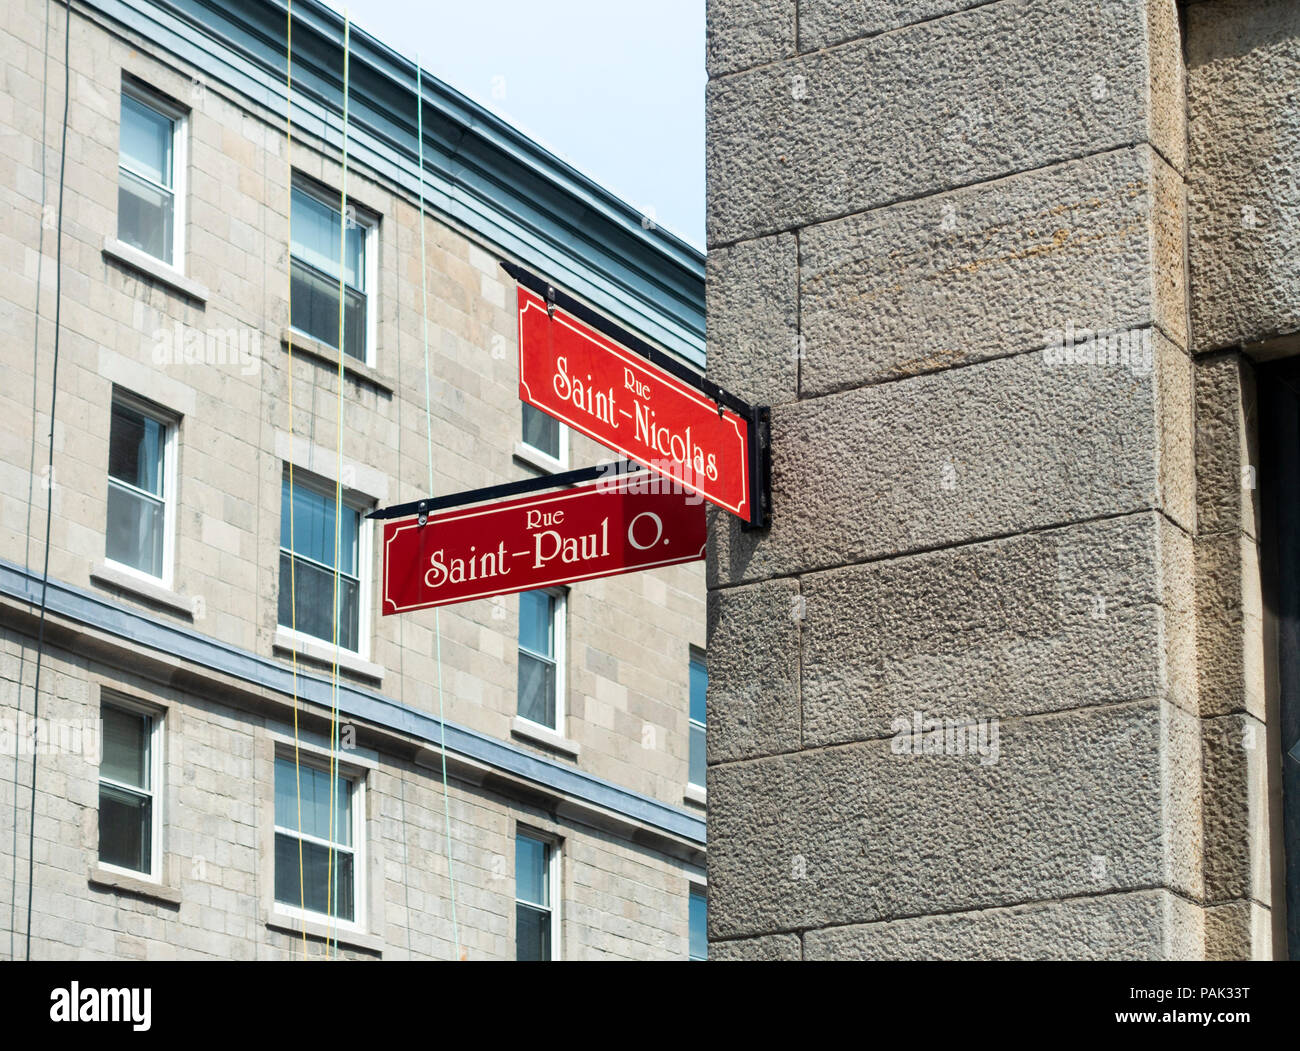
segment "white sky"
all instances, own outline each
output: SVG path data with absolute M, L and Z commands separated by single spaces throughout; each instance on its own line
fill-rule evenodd
M 353 22 L 404 56 L 418 58 L 424 69 L 494 111 L 660 224 L 701 248 L 704 243 L 704 0 L 660 0 L 644 7 L 628 0 L 552 0 L 543 4 L 521 0 L 463 0 L 457 3 L 399 0 L 325 0 L 338 11 L 346 9 Z

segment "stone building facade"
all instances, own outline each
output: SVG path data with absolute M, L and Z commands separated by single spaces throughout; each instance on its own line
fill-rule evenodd
M 709 4 L 707 125 L 709 376 L 773 407 L 774 525 L 766 536 L 715 519 L 709 574 L 710 939 L 714 958 L 1269 958 L 1300 954 L 1300 702 L 1296 688 L 1296 430 L 1290 358 L 1297 350 L 1300 117 L 1293 86 L 1300 63 L 1300 7 L 1285 0 L 866 0 L 714 0 Z
M 706 594 L 702 563 L 583 583 L 531 603 L 521 626 L 519 596 L 469 602 L 434 612 L 380 617 L 378 533 L 360 513 L 428 495 L 429 442 L 439 495 L 599 462 L 606 450 L 522 417 L 517 393 L 515 288 L 498 263 L 508 258 L 546 276 L 651 342 L 703 367 L 703 256 L 451 88 L 424 76 L 425 217 L 418 210 L 416 73 L 411 63 L 361 31 L 351 34 L 346 210 L 342 208 L 342 20 L 312 0 L 293 3 L 292 143 L 286 138 L 286 6 L 271 0 L 208 9 L 153 0 L 73 2 L 68 27 L 61 6 L 20 0 L 4 14 L 0 249 L 6 262 L 0 528 L 0 711 L 8 737 L 0 783 L 0 874 L 1 953 L 36 958 L 278 958 L 329 953 L 366 958 L 687 958 L 704 905 L 704 787 L 691 784 L 691 679 L 702 685 Z M 333 705 L 338 704 L 336 813 L 313 795 L 307 827 L 284 818 L 294 801 L 295 717 L 308 790 L 327 792 Z M 339 393 L 336 284 L 339 217 L 347 227 L 347 364 Z M 331 558 L 347 576 L 337 693 L 332 689 Z M 299 896 L 295 833 L 306 827 L 307 878 L 329 871 L 336 916 L 316 884 Z M 551 702 L 546 717 L 520 718 L 525 664 Z M 337 556 L 329 538 L 336 481 L 348 509 Z M 284 539 L 289 465 L 296 479 L 297 538 Z M 66 153 L 60 148 L 65 30 L 70 57 Z M 282 585 L 290 563 L 306 595 L 295 614 Z M 39 661 L 38 755 L 28 749 Z M 444 815 L 441 742 L 445 739 L 450 813 Z M 290 330 L 289 271 L 301 285 Z M 427 328 L 422 294 L 421 221 L 428 292 Z

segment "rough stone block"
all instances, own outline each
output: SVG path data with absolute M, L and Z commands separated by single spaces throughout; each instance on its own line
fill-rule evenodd
M 715 591 L 709 595 L 709 662 L 707 755 L 710 763 L 797 750 L 800 746 L 800 628 L 803 609 L 797 580 L 778 580 L 752 586 Z
M 1205 873 L 1206 896 L 1211 902 L 1239 898 L 1267 901 L 1271 898 L 1271 874 L 1269 834 L 1268 741 L 1264 725 L 1253 717 L 1240 714 L 1205 720 L 1203 724 Z
M 1264 647 L 1263 606 L 1258 549 L 1251 539 L 1235 533 L 1202 535 L 1195 540 L 1197 611 L 1195 633 L 1198 649 L 1200 711 L 1206 717 L 1244 710 L 1262 721 L 1265 717 L 1266 671 Z
M 797 961 L 802 959 L 802 949 L 799 936 L 794 934 L 781 934 L 719 942 L 711 942 L 709 948 L 710 961 L 733 962 L 774 962 Z
M 864 0 L 801 0 L 799 7 L 799 46 L 801 51 L 814 50 L 935 18 L 979 5 L 988 0 Z
M 1190 486 L 1179 484 L 1186 467 L 1190 418 L 1184 405 L 1180 423 L 1160 419 L 1173 404 L 1156 393 L 1167 375 L 1173 383 L 1187 382 L 1187 358 L 1158 334 L 1150 339 L 1154 371 L 1140 376 L 1124 365 L 1048 364 L 1042 354 L 1025 354 L 773 408 L 773 526 L 766 532 L 745 532 L 726 519 L 711 534 L 710 582 L 735 582 L 840 565 L 1149 508 L 1165 508 L 1176 521 L 1190 518 Z
M 713 77 L 791 56 L 795 50 L 796 0 L 708 0 L 706 20 L 706 58 L 708 74 Z
M 806 932 L 806 959 L 815 960 L 1152 960 L 1199 958 L 1202 909 L 1166 891 L 1140 891 L 968 913 L 924 917 Z
M 1163 887 L 1193 898 L 1201 893 L 1199 788 L 1200 742 L 1194 718 L 1167 704 L 1142 702 L 1015 721 L 1001 726 L 996 763 L 977 755 L 895 754 L 886 740 L 715 766 L 709 770 L 711 934 L 724 938 L 951 911 L 1015 905 L 1024 901 Z
M 892 201 L 929 194 L 1151 139 L 1150 82 L 1145 4 L 1042 0 L 1009 0 L 710 82 L 707 89 L 708 238 L 711 247 L 857 212 Z
M 805 616 L 801 665 L 804 744 L 813 746 L 890 736 L 894 719 L 912 720 L 914 711 L 935 718 L 1010 717 L 1162 695 L 1194 712 L 1194 698 L 1170 681 L 1163 655 L 1166 597 L 1159 516 L 1148 513 L 802 576 Z
M 1231 352 L 1197 360 L 1195 372 L 1196 417 L 1195 456 L 1198 526 L 1200 534 L 1240 530 L 1253 539 L 1259 537 L 1258 465 L 1259 457 L 1257 428 L 1258 406 L 1254 364 L 1240 353 Z
M 1253 902 L 1239 901 L 1205 908 L 1205 947 L 1204 958 L 1208 960 L 1273 960 L 1273 918 L 1271 910 Z
M 1165 208 L 1162 176 L 1172 173 L 1148 147 L 1102 154 L 988 184 L 894 205 L 811 227 L 800 234 L 800 316 L 804 355 L 800 388 L 805 397 L 1047 346 L 1073 332 L 1114 333 L 1157 324 L 1185 345 L 1185 301 L 1180 287 L 1163 292 L 1150 275 L 1184 267 L 1182 239 L 1157 241 L 1156 231 L 1166 210 L 1181 236 L 1181 197 Z
M 1300 212 L 1300 186 L 1294 177 L 1296 140 L 1300 138 L 1300 113 L 1289 76 L 1278 73 L 1300 64 L 1300 7 L 1290 0 L 1216 0 L 1186 6 L 1189 140 L 1188 193 L 1190 227 L 1189 262 L 1193 293 L 1190 307 L 1197 351 L 1262 340 L 1300 329 L 1300 256 L 1295 251 L 1294 227 Z
M 741 243 L 708 253 L 706 295 L 707 307 L 708 377 L 722 387 L 756 404 L 776 404 L 795 400 L 799 393 L 800 342 L 799 329 L 798 246 L 794 235 L 785 234 Z

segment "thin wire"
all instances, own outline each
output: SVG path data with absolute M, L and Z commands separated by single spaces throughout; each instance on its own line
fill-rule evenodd
M 46 622 L 53 492 L 54 437 L 61 322 L 61 269 L 64 190 L 70 87 L 70 34 L 71 0 L 65 0 L 64 94 L 61 137 L 59 187 L 56 228 L 55 295 L 54 337 L 52 361 L 48 478 L 44 560 L 33 696 L 33 749 L 30 799 L 28 887 L 25 958 L 30 961 L 34 879 L 34 831 L 38 751 L 36 738 L 38 734 L 40 699 L 39 690 Z
M 46 138 L 50 4 L 47 0 L 44 13 L 40 167 L 41 174 L 40 225 L 34 319 L 31 429 L 25 535 L 24 575 L 30 574 L 31 520 L 33 501 L 36 455 L 37 399 L 38 392 L 40 305 L 44 266 L 45 212 L 47 201 L 47 142 Z M 15 934 L 17 898 L 18 846 L 19 749 L 15 746 L 13 768 L 12 847 L 9 942 L 9 960 L 15 960 Z M 18 677 L 18 715 L 21 716 L 21 689 L 27 649 L 25 643 L 21 650 Z
M 427 295 L 427 260 L 425 246 L 424 176 L 422 106 L 422 71 L 417 54 L 417 130 L 419 165 L 418 179 L 419 189 L 419 212 L 421 255 L 422 303 L 425 381 L 426 439 L 428 459 L 428 493 L 432 496 L 434 491 Z M 440 610 L 435 606 L 434 623 L 440 734 L 441 768 L 445 826 L 445 835 L 455 958 L 459 959 L 461 950 L 458 931 L 455 882 L 453 864 L 446 749 L 440 628 Z
M 345 9 L 344 16 L 341 207 L 340 214 L 340 260 L 338 326 L 339 350 L 337 376 L 337 454 L 335 496 L 335 534 L 333 588 L 333 647 L 329 806 L 331 832 L 327 858 L 327 926 L 326 949 L 328 954 L 332 934 L 335 909 L 333 894 L 337 889 L 334 884 L 334 843 L 337 832 L 335 798 L 337 776 L 339 663 L 339 597 L 343 458 L 343 409 L 345 336 L 345 281 L 347 250 L 347 188 L 349 89 L 350 18 Z M 333 954 L 337 957 L 337 942 L 335 938 Z
M 286 12 L 286 168 L 287 213 L 286 260 L 289 284 L 287 326 L 288 372 L 288 401 L 290 452 L 288 463 L 289 497 L 291 613 L 291 630 L 296 634 L 296 575 L 295 510 L 293 464 L 294 409 L 292 301 L 292 210 L 293 186 L 292 135 L 292 0 L 288 0 Z M 303 850 L 297 646 L 290 647 L 292 665 L 295 783 L 296 790 L 300 903 L 300 923 L 304 960 L 309 956 L 305 916 L 305 883 Z

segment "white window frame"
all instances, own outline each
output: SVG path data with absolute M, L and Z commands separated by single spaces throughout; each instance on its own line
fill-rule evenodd
M 554 600 L 551 629 L 552 633 L 553 661 L 555 669 L 555 726 L 551 727 L 531 720 L 519 713 L 518 679 L 516 675 L 516 696 L 515 715 L 523 723 L 550 733 L 565 736 L 567 712 L 566 696 L 567 684 L 567 588 L 540 588 L 535 589 L 551 596 Z M 521 650 L 540 660 L 547 660 L 545 656 L 523 648 L 516 629 L 516 656 Z
M 696 962 L 708 959 L 707 952 L 707 938 L 708 890 L 706 883 L 693 880 L 689 883 L 688 898 L 688 912 L 687 957 L 688 961 Z M 706 956 L 702 958 L 691 955 L 690 938 L 690 900 L 696 896 L 703 897 L 705 904 L 705 934 Z
M 335 775 L 351 792 L 351 825 L 353 865 L 353 920 L 345 920 L 328 914 L 280 902 L 275 898 L 275 835 L 281 833 L 328 848 L 332 844 L 292 827 L 278 826 L 274 818 L 275 761 L 281 759 L 294 760 L 291 748 L 276 747 L 272 767 L 272 801 L 271 900 L 274 911 L 278 916 L 332 926 L 336 930 L 349 933 L 365 933 L 367 920 L 366 855 L 365 827 L 366 783 L 365 772 L 335 756 Z M 329 753 L 300 744 L 299 764 L 329 773 Z M 335 842 L 334 851 L 347 851 Z
M 514 857 L 518 857 L 517 840 L 522 836 L 546 845 L 548 854 L 547 863 L 547 876 L 550 900 L 549 910 L 550 918 L 550 962 L 563 960 L 561 941 L 561 906 L 562 896 L 560 889 L 562 843 L 556 837 L 527 826 L 517 826 L 515 830 Z M 536 909 L 542 907 L 519 898 L 519 874 L 516 868 L 514 875 L 514 901 L 516 908 L 514 921 L 516 956 L 518 948 L 517 906 L 521 904 Z
M 341 489 L 343 505 L 359 513 L 357 550 L 358 566 L 358 648 L 354 650 L 339 643 L 339 651 L 368 661 L 370 654 L 371 585 L 372 581 L 371 556 L 373 532 L 372 521 L 364 516 L 374 502 L 368 497 L 345 486 Z M 307 481 L 305 487 L 325 494 L 333 503 L 334 493 L 334 482 L 294 465 L 294 489 L 303 485 L 304 476 Z M 333 648 L 333 640 L 294 629 L 291 625 L 278 625 L 278 598 L 277 594 L 277 633 L 293 642 Z M 291 556 L 301 558 L 332 573 L 333 569 L 308 557 L 290 552 Z M 288 484 L 288 462 L 284 461 L 282 473 L 282 487 Z M 278 578 L 278 555 L 287 550 L 277 544 L 277 582 Z
M 111 440 L 112 406 L 118 402 L 164 426 L 163 462 L 163 572 L 160 578 L 137 568 L 110 558 L 107 553 L 107 502 L 105 506 L 105 564 L 133 577 L 171 589 L 174 578 L 176 498 L 177 473 L 176 466 L 179 417 L 123 388 L 114 387 L 110 402 L 109 439 L 111 460 Z M 157 497 L 119 479 L 115 479 L 106 468 L 106 486 L 119 485 L 153 499 Z
M 556 473 L 568 470 L 570 459 L 570 430 L 562 421 L 556 420 L 558 428 L 558 457 L 554 457 L 523 439 L 522 409 L 520 419 L 520 438 L 516 443 L 514 453 L 517 458 L 547 473 Z M 543 411 L 533 407 L 538 413 Z
M 188 125 L 190 112 L 142 83 L 124 75 L 120 92 L 172 121 L 172 170 L 173 186 L 169 188 L 156 183 L 146 175 L 124 165 L 120 133 L 120 103 L 119 108 L 119 136 L 118 169 L 128 171 L 131 175 L 172 194 L 174 203 L 172 259 L 171 263 L 146 253 L 151 259 L 182 274 L 186 273 L 185 260 L 185 233 L 187 218 Z M 116 233 L 119 240 L 122 230 L 119 215 Z
M 157 708 L 114 693 L 102 695 L 100 701 L 100 757 L 97 775 L 96 863 L 99 869 L 152 883 L 161 884 L 162 878 L 163 791 L 162 793 L 164 711 Z M 98 786 L 104 784 L 138 794 L 142 792 L 141 788 L 104 777 L 102 773 L 102 754 L 103 728 L 102 709 L 106 706 L 150 719 L 149 747 L 150 753 L 151 839 L 150 869 L 147 873 L 102 861 L 98 839 Z
M 691 764 L 691 750 L 693 739 L 692 730 L 697 724 L 704 733 L 707 750 L 707 723 L 696 721 L 691 715 L 689 670 L 690 664 L 700 663 L 705 665 L 707 676 L 707 663 L 705 653 L 692 646 L 689 653 L 688 670 L 688 687 L 687 710 L 688 719 L 687 784 L 701 790 L 706 790 L 706 785 L 698 784 L 690 779 Z
M 366 311 L 365 337 L 366 344 L 364 356 L 355 359 L 371 368 L 375 368 L 375 351 L 377 343 L 378 243 L 379 217 L 349 196 L 347 204 L 353 208 L 356 225 L 362 232 L 363 270 L 365 283 Z M 338 211 L 343 193 L 334 191 L 295 171 L 291 184 L 290 209 L 292 209 L 292 190 L 300 191 L 326 206 Z M 293 325 L 292 331 L 308 340 L 319 342 L 317 338 Z M 290 242 L 290 269 L 294 257 Z

